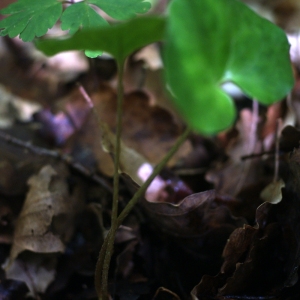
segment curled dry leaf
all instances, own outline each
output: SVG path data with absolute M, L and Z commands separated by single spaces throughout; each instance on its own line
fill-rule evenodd
M 151 224 L 160 240 L 163 246 L 157 263 L 159 267 L 156 275 L 161 281 L 163 285 L 169 288 L 174 292 L 181 294 L 183 290 L 190 291 L 202 275 L 213 270 L 216 272 L 222 263 L 221 256 L 222 251 L 230 234 L 237 228 L 243 225 L 246 221 L 242 218 L 236 218 L 232 216 L 228 207 L 216 200 L 216 195 L 214 190 L 207 191 L 187 196 L 176 204 L 165 202 L 151 202 L 144 200 L 140 201 L 142 206 L 146 212 Z M 187 299 L 187 295 L 183 295 L 183 299 Z M 180 281 L 180 288 L 177 286 Z
M 216 195 L 214 190 L 210 190 L 204 192 L 193 194 L 186 197 L 176 204 L 165 202 L 150 202 L 146 200 L 142 200 L 142 204 L 155 224 L 156 224 L 165 232 L 171 235 L 185 237 L 185 238 L 203 235 L 216 229 L 222 228 L 225 231 L 232 232 L 237 227 L 242 226 L 246 221 L 242 218 L 236 218 L 232 216 L 229 209 L 223 204 L 219 204 L 216 200 Z
M 281 201 L 282 197 L 281 189 L 285 186 L 285 185 L 282 179 L 280 179 L 276 181 L 271 183 L 265 187 L 263 191 L 261 192 L 260 196 L 265 202 L 269 202 L 275 204 L 279 203 Z
M 215 299 L 224 299 L 221 297 L 239 297 L 242 299 L 248 297 L 262 297 L 275 296 L 286 287 L 292 286 L 298 281 L 297 272 L 300 261 L 300 208 L 299 204 L 300 186 L 300 150 L 296 150 L 288 161 L 285 179 L 286 186 L 282 191 L 282 200 L 279 204 L 264 203 L 256 211 L 257 227 L 246 226 L 237 229 L 232 233 L 223 252 L 224 262 L 219 274 L 214 277 L 206 275 L 202 278 L 201 282 L 195 287 L 192 293 L 194 299 L 204 299 L 211 297 L 215 297 Z

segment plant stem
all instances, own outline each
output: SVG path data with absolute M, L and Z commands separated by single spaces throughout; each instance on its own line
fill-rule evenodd
M 154 169 L 150 176 L 134 195 L 123 210 L 117 219 L 115 223 L 116 226 L 111 228 L 107 235 L 101 248 L 98 260 L 96 265 L 95 278 L 95 285 L 97 292 L 99 300 L 104 300 L 108 299 L 108 295 L 107 290 L 103 290 L 103 281 L 100 285 L 101 280 L 103 280 L 104 265 L 105 261 L 109 266 L 112 250 L 108 247 L 114 247 L 109 244 L 109 241 L 114 241 L 116 231 L 128 214 L 132 209 L 137 202 L 144 194 L 147 189 L 153 180 L 161 171 L 165 166 L 171 157 L 176 153 L 179 148 L 183 143 L 191 132 L 190 128 L 187 128 L 172 147 L 162 160 Z M 106 278 L 106 289 L 108 285 L 108 275 Z M 106 255 L 110 251 L 110 256 Z
M 123 85 L 124 61 L 118 63 L 118 76 L 117 99 L 117 110 L 116 133 L 116 137 L 114 158 L 113 197 L 112 204 L 111 227 L 109 233 L 106 238 L 100 252 L 99 257 L 103 265 L 100 271 L 102 273 L 101 284 L 101 288 L 98 290 L 97 288 L 99 299 L 104 300 L 108 299 L 108 277 L 110 262 L 113 253 L 115 233 L 118 227 L 118 221 L 117 223 L 118 213 L 119 184 L 119 167 L 121 144 L 122 115 L 123 103 Z M 98 275 L 96 280 L 97 280 L 96 286 L 98 286 Z
M 118 224 L 119 227 L 123 221 L 141 197 L 142 197 L 153 180 L 162 170 L 170 159 L 177 151 L 186 139 L 192 130 L 188 127 L 187 127 L 183 134 L 180 136 L 176 142 L 165 156 L 155 168 L 149 177 L 137 191 L 132 198 L 125 207 L 119 216 L 117 220 Z

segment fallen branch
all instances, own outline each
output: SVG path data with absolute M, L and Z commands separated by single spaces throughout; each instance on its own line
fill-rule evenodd
M 57 150 L 51 150 L 36 146 L 35 146 L 30 143 L 14 137 L 0 130 L 0 138 L 8 143 L 12 144 L 25 149 L 34 154 L 41 156 L 45 156 L 50 157 L 61 160 L 74 170 L 78 171 L 79 173 L 87 178 L 92 180 L 100 185 L 112 194 L 112 188 L 106 180 L 102 178 L 78 162 L 74 161 L 73 157 L 67 154 L 62 153 Z

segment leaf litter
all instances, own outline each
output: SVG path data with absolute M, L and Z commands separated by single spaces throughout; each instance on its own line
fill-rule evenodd
M 299 165 L 299 112 L 290 117 L 291 107 L 296 109 L 299 96 L 296 85 L 291 98 L 267 108 L 251 106 L 245 97 L 236 101 L 240 108 L 237 121 L 231 129 L 214 137 L 208 138 L 192 134 L 164 171 L 156 179 L 117 232 L 110 274 L 110 291 L 115 299 L 250 299 L 298 299 L 300 292 L 298 279 L 299 251 Z M 39 111 L 23 119 L 6 105 L 2 119 L 6 135 L 17 138 L 17 143 L 11 139 L 0 140 L 0 258 L 2 266 L 0 274 L 0 296 L 4 299 L 25 299 L 26 295 L 32 299 L 96 299 L 93 280 L 95 263 L 104 238 L 110 226 L 112 173 L 116 105 L 115 66 L 109 57 L 101 57 L 82 65 L 81 56 L 76 54 L 75 60 L 81 66 L 76 69 L 58 69 L 45 58 L 37 58 L 32 49 L 16 40 L 11 43 L 3 37 L 3 48 L 18 51 L 1 51 L 1 59 L 5 58 L 0 82 L 12 97 L 40 104 Z M 156 44 L 131 57 L 126 68 L 122 143 L 121 176 L 119 207 L 123 208 L 134 192 L 169 149 L 184 129 L 184 123 L 168 103 L 168 95 L 161 82 L 159 58 Z M 279 141 L 279 179 L 274 184 L 276 131 L 277 118 L 290 125 L 283 128 Z M 75 83 L 79 81 L 85 87 L 103 124 L 101 129 Z M 42 149 L 52 150 L 52 156 L 45 154 Z M 26 110 L 25 102 L 20 111 Z

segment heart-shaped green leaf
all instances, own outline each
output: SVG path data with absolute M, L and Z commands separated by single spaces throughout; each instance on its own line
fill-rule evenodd
M 211 134 L 226 128 L 233 123 L 235 116 L 235 110 L 233 102 L 227 94 L 220 88 L 221 84 L 227 81 L 231 81 L 241 87 L 246 94 L 264 104 L 270 104 L 284 97 L 292 87 L 294 81 L 289 56 L 289 46 L 284 32 L 273 24 L 257 15 L 243 4 L 235 0 L 173 0 L 170 6 L 168 24 L 166 32 L 166 43 L 164 55 L 167 81 L 175 96 L 174 100 L 179 110 L 192 127 L 202 133 Z
M 127 22 L 114 25 L 106 28 L 102 28 L 87 30 L 83 30 L 77 33 L 70 38 L 66 39 L 57 39 L 41 40 L 36 42 L 36 46 L 47 55 L 53 55 L 61 51 L 89 49 L 95 51 L 104 51 L 110 53 L 119 62 L 123 62 L 128 55 L 140 48 L 146 45 L 160 40 L 163 38 L 165 23 L 165 19 L 158 17 L 143 17 L 134 19 Z

